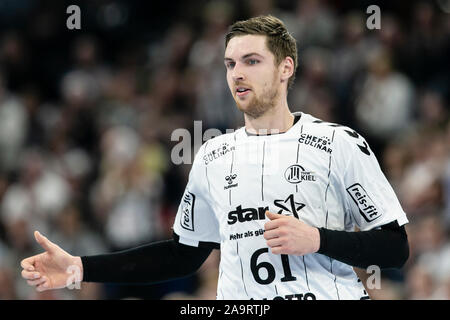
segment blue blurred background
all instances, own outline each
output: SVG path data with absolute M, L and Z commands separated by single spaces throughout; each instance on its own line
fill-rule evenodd
M 42 252 L 33 239 L 33 231 L 37 229 L 73 255 L 89 255 L 128 248 L 151 241 L 170 238 L 172 224 L 190 169 L 190 164 L 176 165 L 171 161 L 171 150 L 177 142 L 170 139 L 174 129 L 185 128 L 193 132 L 194 120 L 202 120 L 202 128 L 233 129 L 243 126 L 243 117 L 236 109 L 226 83 L 223 59 L 225 33 L 232 22 L 263 14 L 272 14 L 283 20 L 298 42 L 299 66 L 296 81 L 288 97 L 291 110 L 307 112 L 326 121 L 337 122 L 354 128 L 367 139 L 407 213 L 410 222 L 407 226 L 411 250 L 410 257 L 403 270 L 383 270 L 381 289 L 369 291 L 373 299 L 450 299 L 450 128 L 449 113 L 450 1 L 327 1 L 323 0 L 169 1 L 128 1 L 106 0 L 75 1 L 0 0 L 0 299 L 215 299 L 219 256 L 216 250 L 195 276 L 156 285 L 120 286 L 82 283 L 81 290 L 61 290 L 37 293 L 20 278 L 20 259 Z M 68 30 L 66 8 L 74 3 L 81 8 L 81 30 Z M 366 7 L 374 4 L 381 8 L 381 30 L 368 30 Z

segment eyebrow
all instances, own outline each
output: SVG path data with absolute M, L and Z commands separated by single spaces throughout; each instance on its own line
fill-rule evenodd
M 263 56 L 255 52 L 251 53 L 249 53 L 244 55 L 244 56 L 241 57 L 241 59 L 245 59 L 254 55 L 258 56 L 262 58 L 264 58 Z M 226 57 L 225 56 L 224 61 L 233 61 L 233 59 L 228 57 Z

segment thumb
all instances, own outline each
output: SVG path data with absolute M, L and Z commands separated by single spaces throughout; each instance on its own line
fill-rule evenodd
M 266 211 L 266 216 L 271 220 L 273 220 L 278 219 L 283 217 L 283 215 L 277 213 L 273 213 L 269 211 Z
M 39 245 L 49 253 L 53 251 L 53 243 L 50 241 L 38 231 L 35 231 L 34 234 L 35 238 Z

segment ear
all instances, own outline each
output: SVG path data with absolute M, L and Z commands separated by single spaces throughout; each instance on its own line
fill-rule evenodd
M 281 79 L 284 83 L 285 80 L 287 82 L 293 74 L 294 72 L 294 61 L 291 57 L 287 56 L 280 64 Z

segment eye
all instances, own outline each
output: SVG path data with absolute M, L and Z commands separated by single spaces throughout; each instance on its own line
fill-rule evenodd
M 250 65 L 257 65 L 255 64 L 259 63 L 259 61 L 255 59 L 250 59 L 246 62 Z
M 235 66 L 235 62 L 229 61 L 230 62 L 226 62 L 225 65 L 227 69 L 231 69 Z

